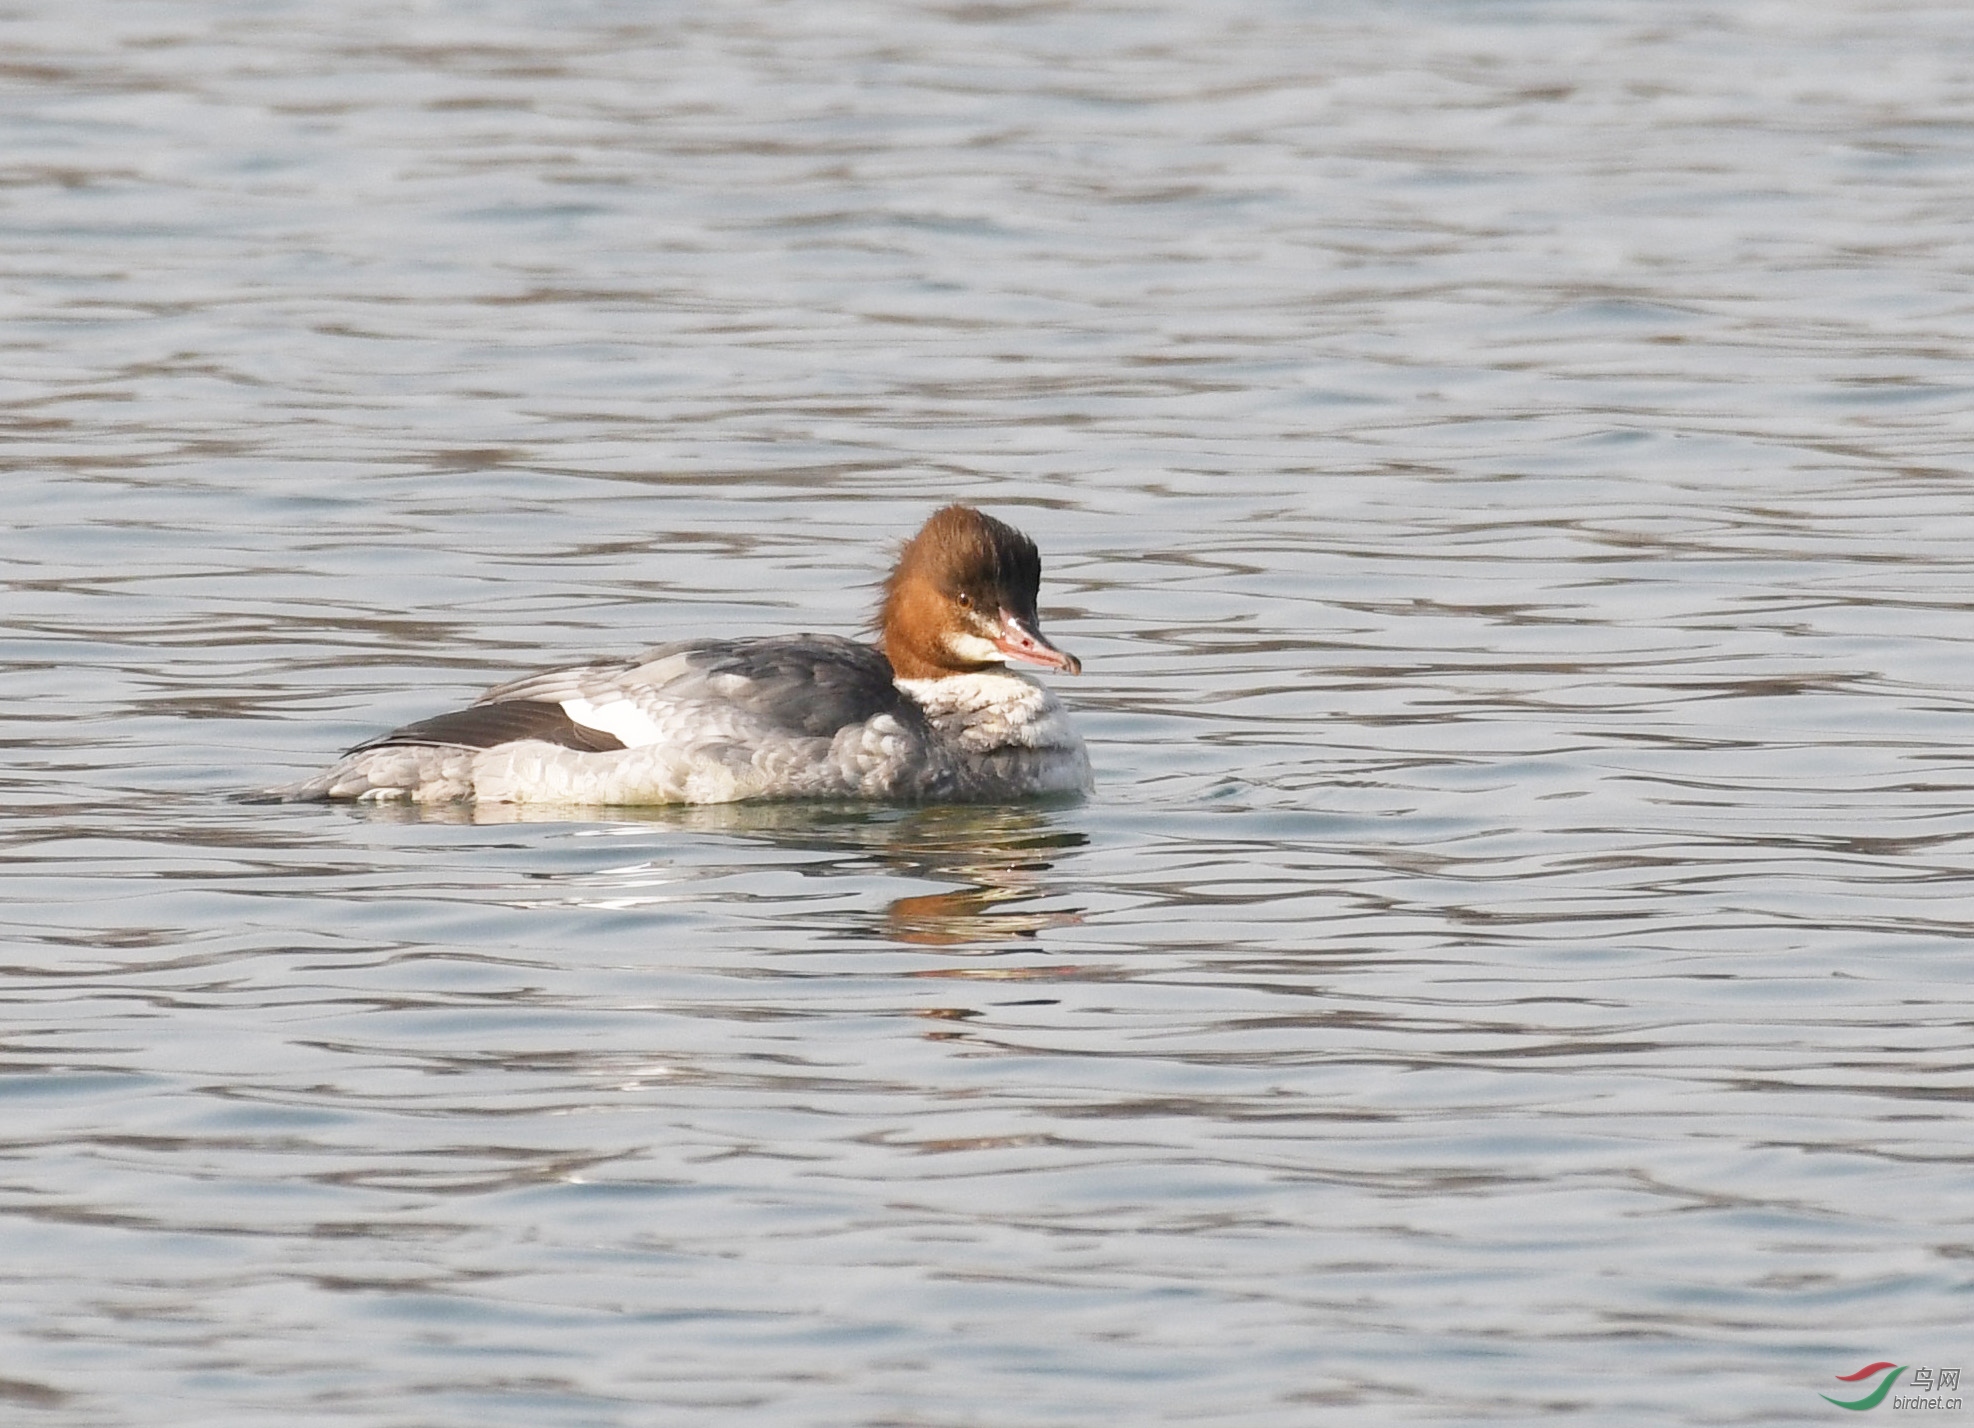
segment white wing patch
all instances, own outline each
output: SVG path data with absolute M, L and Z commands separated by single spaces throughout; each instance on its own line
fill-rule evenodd
M 619 698 L 597 703 L 585 698 L 574 697 L 560 701 L 562 707 L 572 721 L 587 728 L 612 735 L 628 748 L 640 748 L 662 742 L 668 737 L 666 731 L 643 710 L 631 701 Z

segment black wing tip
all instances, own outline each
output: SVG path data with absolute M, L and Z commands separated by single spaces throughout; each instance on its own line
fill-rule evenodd
M 541 741 L 584 752 L 615 752 L 629 747 L 613 734 L 576 723 L 560 703 L 536 700 L 508 700 L 478 705 L 417 721 L 352 748 L 349 753 L 396 746 L 450 746 L 485 749 L 512 742 Z

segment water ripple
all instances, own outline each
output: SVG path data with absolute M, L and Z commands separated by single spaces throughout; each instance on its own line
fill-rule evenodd
M 1397 6 L 735 5 L 704 13 L 629 3 L 202 8 L 164 0 L 0 15 L 6 467 L 0 1042 L 0 1233 L 9 1412 L 48 1425 L 431 1421 L 1299 1425 L 1336 1412 L 1427 1420 L 1789 1421 L 1861 1362 L 1957 1365 L 1968 1272 L 1970 793 L 1967 231 L 1974 103 L 1965 15 L 1934 5 Z M 1049 561 L 1044 614 L 1090 670 L 1064 686 L 1099 767 L 1090 803 L 1025 809 L 360 810 L 233 802 L 514 672 L 693 634 L 861 627 L 896 536 L 956 496 L 1031 528 Z

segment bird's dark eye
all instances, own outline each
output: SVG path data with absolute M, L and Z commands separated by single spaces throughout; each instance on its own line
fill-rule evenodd
M 959 606 L 964 609 L 971 609 L 973 604 L 973 599 L 969 593 L 963 591 L 958 593 L 956 598 Z

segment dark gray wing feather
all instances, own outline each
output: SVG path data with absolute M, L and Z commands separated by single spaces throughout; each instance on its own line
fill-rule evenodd
M 721 641 L 702 641 L 664 648 L 645 656 L 684 653 L 706 685 L 727 701 L 792 734 L 826 738 L 840 729 L 888 713 L 908 727 L 924 724 L 922 710 L 898 689 L 889 660 L 875 647 L 836 636 L 803 634 Z
M 426 746 L 447 745 L 481 749 L 522 740 L 539 740 L 578 750 L 593 752 L 624 749 L 626 745 L 612 734 L 576 724 L 559 703 L 528 700 L 507 700 L 481 704 L 418 721 L 357 746 L 349 752 L 393 746 Z
M 647 650 L 636 658 L 542 672 L 497 686 L 470 707 L 415 722 L 358 746 L 358 750 L 408 745 L 486 748 L 532 738 L 587 752 L 622 749 L 627 745 L 612 733 L 573 719 L 563 701 L 582 701 L 577 713 L 626 701 L 649 717 L 654 728 L 674 729 L 685 742 L 725 736 L 752 739 L 773 733 L 827 739 L 840 730 L 888 713 L 906 729 L 925 729 L 923 710 L 897 688 L 890 663 L 879 649 L 834 635 L 802 635 L 679 642 Z

